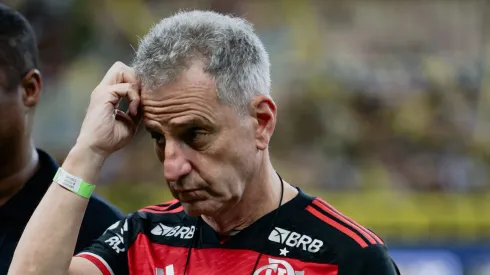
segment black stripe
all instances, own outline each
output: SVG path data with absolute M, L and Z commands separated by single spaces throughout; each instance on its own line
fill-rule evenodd
M 181 206 L 180 202 L 177 202 L 169 206 L 166 210 L 166 211 L 173 210 Z
M 354 228 L 348 224 L 340 220 L 336 217 L 326 212 L 318 206 L 314 204 L 309 205 L 322 214 L 328 217 L 333 220 L 342 225 L 353 232 L 366 242 L 366 244 L 371 245 L 372 243 L 361 233 L 355 228 Z
M 171 203 L 161 203 L 163 204 L 158 204 L 152 206 L 166 207 L 171 205 Z
M 323 205 L 337 214 L 341 216 L 352 223 L 356 225 L 358 225 L 359 228 L 368 235 L 372 237 L 378 245 L 379 243 L 376 239 L 377 236 L 380 240 L 381 239 L 380 237 L 374 234 L 374 233 L 363 226 L 359 224 L 347 216 L 343 214 L 336 209 L 322 201 L 318 199 L 315 200 L 317 201 Z M 357 229 L 356 231 L 358 231 Z
M 373 235 L 377 237 L 379 239 L 384 243 L 386 242 L 378 235 L 370 229 L 366 227 L 363 227 L 365 230 L 371 233 L 371 235 Z

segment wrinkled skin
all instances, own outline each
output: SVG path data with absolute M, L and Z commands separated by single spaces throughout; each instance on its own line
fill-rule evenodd
M 239 204 L 243 208 L 244 203 L 256 201 L 255 195 L 259 195 L 259 188 L 251 188 L 256 184 L 265 184 L 260 181 L 269 180 L 268 161 L 267 147 L 275 125 L 276 108 L 271 98 L 264 96 L 258 96 L 252 99 L 248 106 L 248 114 L 240 115 L 232 108 L 220 102 L 217 97 L 215 84 L 212 78 L 202 70 L 202 63 L 196 61 L 189 69 L 183 72 L 177 80 L 154 91 L 142 91 L 141 98 L 143 109 L 145 126 L 155 140 L 156 153 L 163 166 L 164 174 L 173 196 L 182 202 L 186 212 L 191 215 L 224 216 Z

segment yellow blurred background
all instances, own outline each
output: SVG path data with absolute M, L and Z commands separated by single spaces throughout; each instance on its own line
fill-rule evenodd
M 343 212 L 379 234 L 395 246 L 443 246 L 457 244 L 472 247 L 490 243 L 490 80 L 489 61 L 490 3 L 485 0 L 429 0 L 425 1 L 349 0 L 338 1 L 288 0 L 159 0 L 33 0 L 4 1 L 24 13 L 34 26 L 38 37 L 45 84 L 44 94 L 36 115 L 34 134 L 38 146 L 53 154 L 62 162 L 77 136 L 90 93 L 114 61 L 130 62 L 138 41 L 155 22 L 179 10 L 208 9 L 241 16 L 252 22 L 272 58 L 272 93 L 278 105 L 278 124 L 270 148 L 276 169 L 288 181 L 315 195 L 321 196 Z M 113 155 L 104 168 L 98 192 L 128 213 L 170 198 L 148 134 L 141 131 L 131 146 Z M 487 257 L 482 267 L 468 267 L 464 256 L 458 255 L 464 274 L 490 274 L 490 249 L 485 248 L 477 255 Z M 406 274 L 426 274 L 405 266 Z M 441 271 L 444 275 L 461 274 Z

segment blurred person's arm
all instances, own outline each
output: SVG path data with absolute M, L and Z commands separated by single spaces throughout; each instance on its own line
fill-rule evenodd
M 25 229 L 15 252 L 8 275 L 64 275 L 68 274 L 85 275 L 98 275 L 103 274 L 99 266 L 85 258 L 79 257 L 72 258 L 83 217 L 89 200 L 62 187 L 56 183 L 53 183 L 34 212 Z M 138 121 L 136 115 L 139 104 L 138 85 L 132 69 L 121 63 L 116 63 L 107 73 L 97 88 L 92 93 L 90 103 L 76 144 L 70 152 L 62 166 L 65 171 L 91 184 L 95 184 L 105 159 L 112 153 L 128 144 L 135 132 Z M 119 112 L 115 115 L 115 107 L 123 96 L 130 99 L 129 115 Z

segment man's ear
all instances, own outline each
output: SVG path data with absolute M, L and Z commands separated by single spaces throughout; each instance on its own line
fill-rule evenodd
M 22 98 L 25 106 L 31 108 L 35 106 L 39 100 L 41 94 L 42 88 L 42 77 L 40 72 L 36 69 L 32 69 L 26 74 L 22 80 L 21 84 L 23 88 Z
M 259 150 L 263 150 L 267 149 L 269 143 L 275 128 L 276 121 L 277 109 L 275 104 L 273 100 L 268 96 L 260 95 L 252 99 L 249 104 L 249 110 L 250 114 L 254 117 L 255 121 L 255 129 L 256 145 Z

